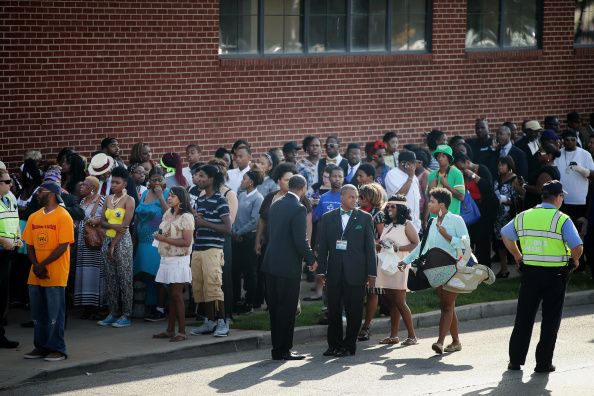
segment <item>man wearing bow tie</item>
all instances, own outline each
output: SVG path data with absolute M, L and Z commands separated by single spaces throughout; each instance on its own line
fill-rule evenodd
M 373 223 L 370 215 L 355 208 L 358 197 L 358 191 L 355 186 L 348 184 L 341 188 L 341 207 L 325 214 L 322 218 L 319 231 L 318 260 L 318 276 L 322 277 L 327 288 L 328 304 L 328 317 L 329 323 L 327 337 L 329 347 L 323 356 L 341 356 L 355 355 L 357 335 L 361 326 L 365 286 L 374 287 L 376 272 L 376 260 Z M 342 312 L 343 305 L 346 312 L 347 323 L 346 334 L 343 339 Z

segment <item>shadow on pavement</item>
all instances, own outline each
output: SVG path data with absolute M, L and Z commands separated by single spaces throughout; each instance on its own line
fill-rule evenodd
M 514 394 L 521 395 L 537 395 L 541 396 L 548 395 L 552 395 L 551 391 L 546 389 L 549 379 L 549 374 L 532 373 L 532 374 L 528 382 L 522 382 L 523 376 L 521 371 L 505 371 L 502 375 L 500 382 L 496 386 L 485 388 L 462 394 L 463 396 L 506 395 Z

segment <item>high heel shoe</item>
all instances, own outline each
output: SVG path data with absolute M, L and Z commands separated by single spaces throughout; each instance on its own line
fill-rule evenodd
M 508 271 L 504 272 L 501 272 L 496 275 L 496 278 L 500 279 L 504 278 L 508 278 L 510 274 L 510 272 Z

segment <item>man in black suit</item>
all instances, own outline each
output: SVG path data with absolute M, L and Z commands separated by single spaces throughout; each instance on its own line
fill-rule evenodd
M 540 135 L 543 130 L 538 121 L 534 120 L 530 121 L 526 121 L 523 125 L 525 136 L 514 145 L 526 154 L 528 173 L 529 175 L 540 167 L 538 160 L 535 154 L 540 148 L 540 140 L 539 142 Z
M 323 356 L 346 356 L 355 354 L 357 336 L 361 326 L 365 286 L 374 287 L 376 272 L 376 258 L 373 221 L 368 213 L 356 209 L 358 191 L 355 186 L 348 184 L 341 188 L 341 207 L 325 214 L 320 223 L 318 243 L 318 259 L 319 263 L 318 274 L 326 284 L 328 301 L 328 317 L 329 323 L 327 337 L 329 347 Z M 346 312 L 347 324 L 346 334 L 343 339 L 342 312 L 343 304 Z
M 347 174 L 348 164 L 347 160 L 341 156 L 339 152 L 340 146 L 340 142 L 337 136 L 332 135 L 328 136 L 324 145 L 326 157 L 319 160 L 318 165 L 318 182 L 320 185 L 323 184 L 323 173 L 326 168 L 328 164 L 333 164 L 343 169 L 343 174 L 346 175 Z
M 293 175 L 289 181 L 289 190 L 283 198 L 271 206 L 269 214 L 268 227 L 268 245 L 264 258 L 261 271 L 265 273 L 266 291 L 266 299 L 270 315 L 272 347 L 272 360 L 300 360 L 306 357 L 292 352 L 294 327 L 299 295 L 302 266 L 304 258 L 311 272 L 316 271 L 317 265 L 316 260 L 307 240 L 306 233 L 306 208 L 299 201 L 305 194 L 307 190 L 307 183 L 304 177 L 300 175 Z
M 514 146 L 511 137 L 511 130 L 506 125 L 500 126 L 496 135 L 497 144 L 497 148 L 491 152 L 488 165 L 487 165 L 494 179 L 498 178 L 498 162 L 501 157 L 509 156 L 513 159 L 515 166 L 515 174 L 525 179 L 528 177 L 528 168 L 526 156 L 524 151 Z

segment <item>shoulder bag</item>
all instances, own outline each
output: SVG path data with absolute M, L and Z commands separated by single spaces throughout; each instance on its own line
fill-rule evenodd
M 412 291 L 417 291 L 426 289 L 431 287 L 427 278 L 423 272 L 423 267 L 425 260 L 426 254 L 422 253 L 425 245 L 433 218 L 430 218 L 426 227 L 424 231 L 419 251 L 419 255 L 411 264 L 411 269 L 408 273 L 407 288 Z
M 93 250 L 97 250 L 101 249 L 101 248 L 105 234 L 105 232 L 101 226 L 93 226 L 88 219 L 85 223 L 83 234 L 85 244 L 87 248 Z M 99 197 L 92 210 L 91 215 L 92 219 L 95 215 L 101 198 Z

